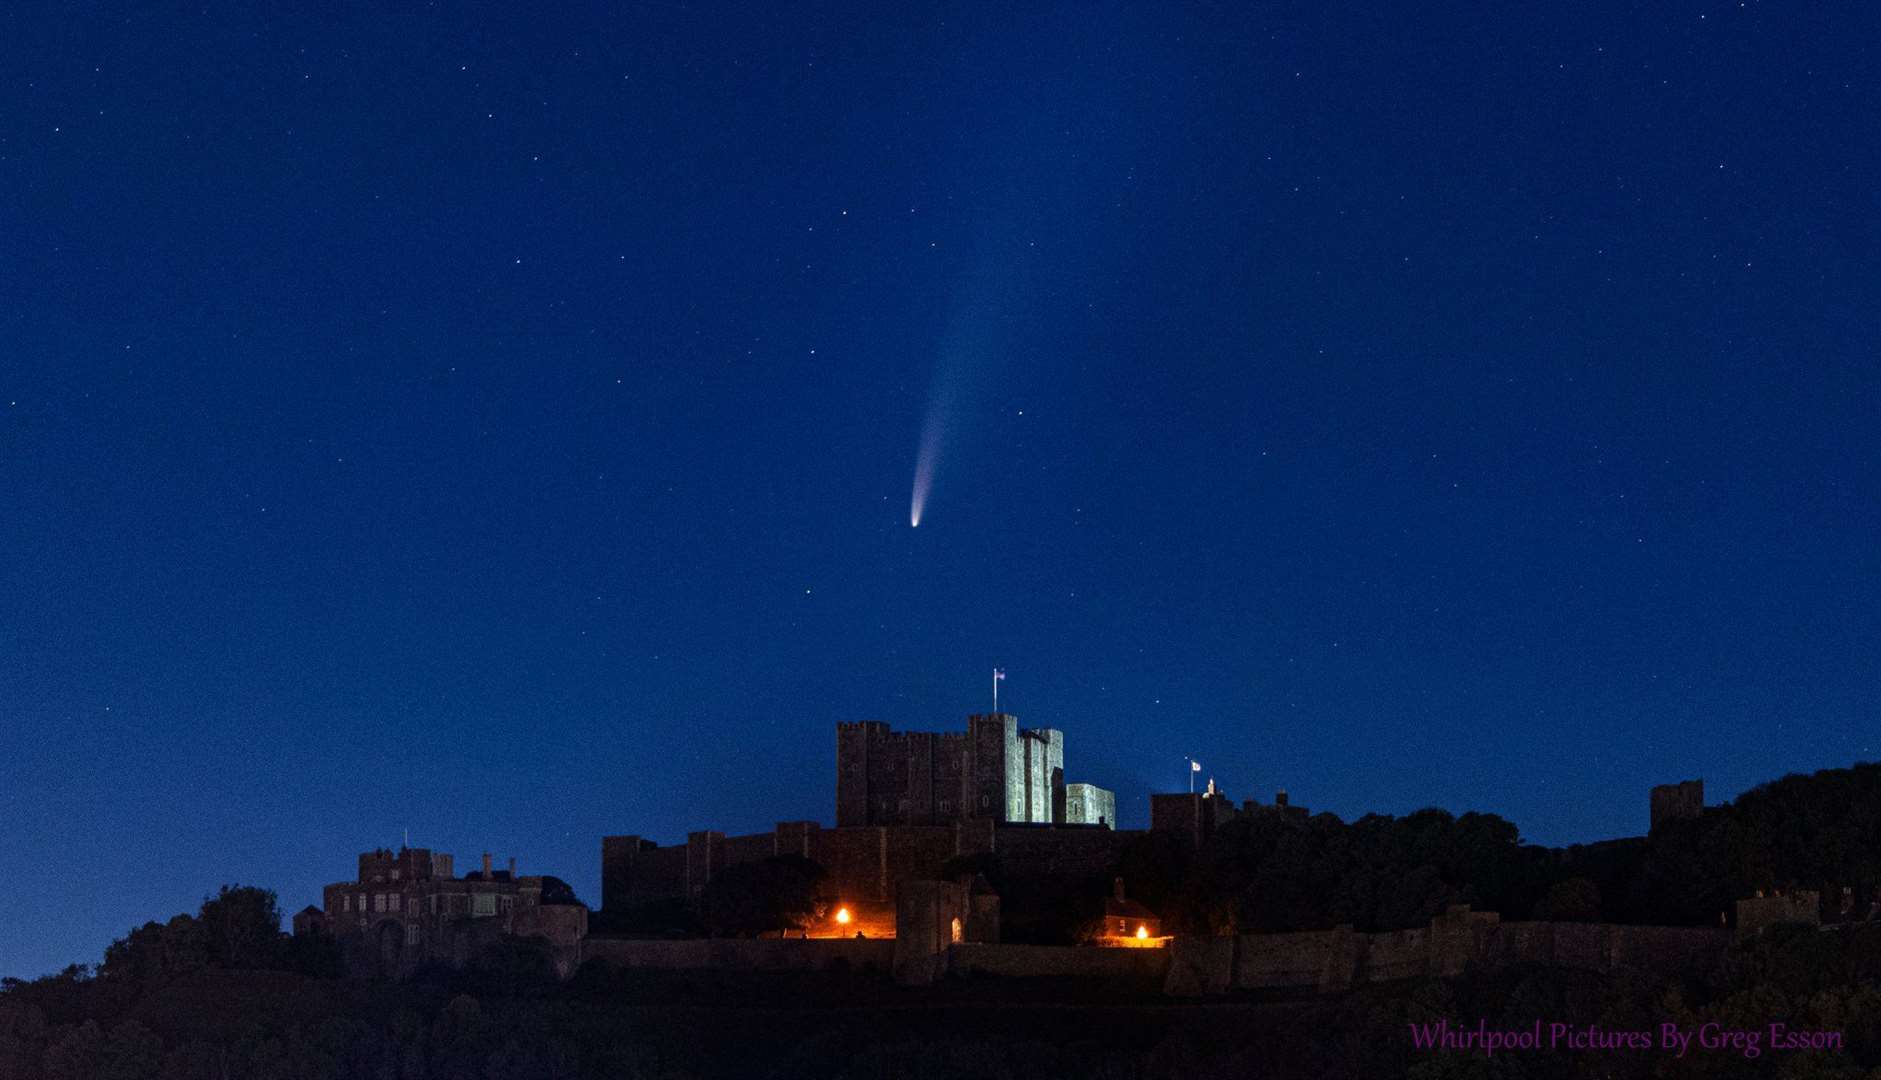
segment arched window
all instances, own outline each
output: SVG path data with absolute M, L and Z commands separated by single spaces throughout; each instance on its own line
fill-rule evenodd
M 963 939 L 963 929 L 961 921 L 957 916 L 951 920 L 951 943 L 960 943 Z

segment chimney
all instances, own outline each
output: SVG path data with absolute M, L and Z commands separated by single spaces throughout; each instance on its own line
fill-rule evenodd
M 492 855 L 488 852 L 484 852 L 482 858 L 482 876 L 484 880 L 490 880 L 492 877 Z
M 516 875 L 516 860 L 514 856 L 511 856 L 508 861 L 508 869 L 510 878 L 515 881 Z
M 1275 805 L 1278 807 L 1286 807 L 1288 804 L 1288 792 L 1284 789 L 1276 791 L 1275 798 Z
M 1115 901 L 1121 904 L 1125 901 L 1125 887 L 1124 880 L 1120 875 L 1114 878 L 1113 888 Z

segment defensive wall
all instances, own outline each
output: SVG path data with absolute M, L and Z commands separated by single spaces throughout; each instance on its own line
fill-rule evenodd
M 952 973 L 965 975 L 982 974 L 1009 977 L 1073 977 L 1093 979 L 1117 979 L 1130 978 L 1156 980 L 1165 978 L 1170 960 L 1169 949 L 1149 948 L 1144 949 L 985 943 L 961 943 L 950 947 L 947 967 Z
M 1346 926 L 1327 931 L 1172 939 L 1165 990 L 1176 996 L 1191 996 L 1235 990 L 1300 989 L 1340 992 L 1361 984 L 1428 976 L 1455 976 L 1471 966 L 1496 968 L 1528 961 L 1602 972 L 1628 967 L 1661 971 L 1704 971 L 1721 959 L 1733 938 L 1729 929 L 1548 922 L 1502 923 L 1495 912 L 1476 912 L 1460 905 L 1433 919 L 1429 927 L 1375 934 L 1358 933 Z
M 892 939 L 690 939 L 673 940 L 636 939 L 590 936 L 584 944 L 584 959 L 599 958 L 616 967 L 636 969 L 758 971 L 848 969 L 890 971 L 896 945 Z
M 1722 960 L 1734 937 L 1731 929 L 1550 922 L 1501 922 L 1497 914 L 1455 906 L 1423 928 L 1367 934 L 1345 927 L 1324 931 L 1168 939 L 1167 948 L 1109 948 L 998 943 L 997 918 L 965 884 L 919 881 L 904 884 L 896 911 L 896 938 L 724 939 L 646 940 L 592 936 L 583 941 L 581 955 L 626 968 L 746 971 L 843 970 L 892 972 L 903 984 L 926 985 L 951 975 L 1161 980 L 1165 993 L 1181 997 L 1263 990 L 1305 990 L 1338 994 L 1360 985 L 1426 977 L 1453 977 L 1471 969 L 1494 969 L 1525 962 L 1603 972 L 1627 968 L 1665 972 L 1703 973 Z
M 685 844 L 662 847 L 639 836 L 608 836 L 602 840 L 602 909 L 611 911 L 650 901 L 695 898 L 711 878 L 728 867 L 790 853 L 813 859 L 829 874 L 827 888 L 844 900 L 892 902 L 899 882 L 939 878 L 942 866 L 957 854 L 996 853 L 1010 870 L 1025 872 L 1108 872 L 1121 845 L 1143 833 L 1082 824 L 1048 825 L 969 820 L 947 825 L 903 825 L 824 828 L 814 821 L 782 822 L 769 832 L 729 837 L 715 830 L 689 833 Z

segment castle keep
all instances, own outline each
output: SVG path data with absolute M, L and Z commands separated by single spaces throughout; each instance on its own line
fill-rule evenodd
M 827 870 L 830 886 L 845 900 L 888 903 L 900 882 L 936 878 L 948 858 L 994 851 L 1014 866 L 1043 871 L 1104 871 L 1127 835 L 1116 831 L 1115 793 L 1095 785 L 1064 782 L 1064 734 L 1054 729 L 1024 730 L 1010 713 L 970 716 L 965 733 L 897 732 L 881 721 L 838 723 L 836 828 L 809 821 L 781 822 L 770 832 L 730 837 L 716 830 L 688 833 L 685 844 L 662 847 L 635 834 L 602 838 L 603 910 L 616 910 L 649 901 L 696 897 L 713 877 L 727 867 L 789 853 L 813 859 Z
M 929 825 L 977 821 L 1115 825 L 1115 793 L 1089 784 L 1065 784 L 1063 733 L 1055 729 L 1022 730 L 1012 714 L 970 715 L 965 733 L 895 732 L 879 720 L 837 724 L 836 826 Z

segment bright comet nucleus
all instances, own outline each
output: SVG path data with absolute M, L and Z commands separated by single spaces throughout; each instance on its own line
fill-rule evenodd
M 941 408 L 931 408 L 924 423 L 914 473 L 910 515 L 911 527 L 918 528 L 932 484 L 940 448 Z

